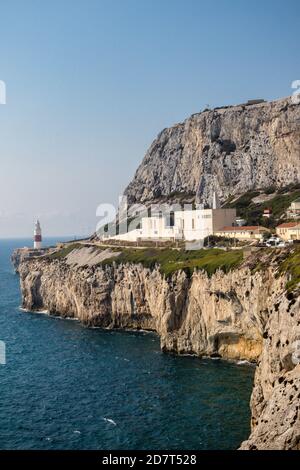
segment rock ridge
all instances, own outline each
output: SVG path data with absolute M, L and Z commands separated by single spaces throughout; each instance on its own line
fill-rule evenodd
M 231 196 L 243 194 L 249 190 L 273 186 L 282 187 L 300 181 L 300 104 L 293 104 L 290 97 L 275 101 L 249 105 L 230 106 L 208 110 L 193 115 L 183 122 L 161 131 L 148 150 L 133 179 L 125 191 L 130 203 L 143 203 L 147 205 L 162 200 L 176 201 L 181 200 L 211 203 L 213 191 L 217 191 L 222 202 Z

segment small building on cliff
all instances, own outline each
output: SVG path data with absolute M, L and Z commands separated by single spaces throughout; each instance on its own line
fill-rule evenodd
M 286 241 L 291 240 L 300 240 L 300 222 L 285 222 L 287 223 L 283 223 L 276 227 L 276 234 L 281 238 Z
M 287 210 L 287 217 L 296 219 L 299 218 L 300 220 L 300 198 L 297 198 L 297 199 L 293 201 Z
M 214 233 L 217 236 L 229 238 L 235 238 L 242 241 L 253 240 L 262 240 L 264 232 L 270 232 L 266 227 L 260 226 L 225 226 Z

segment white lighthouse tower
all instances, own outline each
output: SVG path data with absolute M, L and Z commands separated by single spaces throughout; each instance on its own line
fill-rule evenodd
M 41 228 L 39 220 L 37 220 L 35 224 L 34 235 L 34 249 L 41 249 L 42 245 L 42 235 Z

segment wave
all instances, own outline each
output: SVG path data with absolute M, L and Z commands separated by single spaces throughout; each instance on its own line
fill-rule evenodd
M 238 362 L 237 360 L 237 365 L 248 365 L 255 366 L 255 364 L 254 363 L 247 360 L 239 360 Z
M 60 315 L 50 314 L 52 313 L 48 310 L 32 310 L 24 308 L 20 306 L 19 305 L 19 310 L 27 313 L 38 314 L 46 315 L 56 319 L 63 320 L 68 320 L 75 321 L 79 322 L 79 319 L 74 317 L 70 317 L 66 316 L 66 317 Z
M 50 314 L 48 310 L 32 310 L 24 308 L 20 306 L 19 309 L 19 310 L 23 311 L 27 313 L 36 313 L 48 315 Z
M 104 421 L 109 423 L 115 426 L 117 426 L 116 422 L 113 420 L 109 418 L 105 418 L 105 416 L 103 419 Z

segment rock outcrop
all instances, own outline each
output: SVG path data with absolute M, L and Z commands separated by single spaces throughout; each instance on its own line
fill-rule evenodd
M 243 194 L 248 190 L 273 186 L 281 187 L 300 181 L 300 105 L 292 103 L 290 98 L 253 105 L 239 105 L 207 110 L 193 115 L 182 123 L 163 130 L 154 141 L 147 152 L 132 181 L 125 191 L 130 203 L 141 202 L 147 204 L 164 200 L 183 200 L 210 203 L 213 191 L 217 191 L 222 202 L 231 195 Z
M 23 250 L 21 249 L 18 249 L 14 250 L 11 256 L 11 261 L 13 265 L 15 272 L 18 273 L 19 266 L 21 262 L 23 259 Z
M 48 310 L 50 314 L 76 318 L 87 325 L 109 328 L 138 328 L 156 331 L 160 335 L 162 350 L 181 354 L 185 353 L 239 360 L 257 361 L 258 365 L 251 402 L 252 418 L 252 433 L 248 440 L 242 444 L 241 449 L 300 449 L 300 374 L 298 341 L 300 337 L 300 298 L 297 291 L 287 293 L 285 288 L 288 277 L 285 273 L 279 274 L 275 262 L 260 270 L 254 270 L 252 259 L 247 259 L 240 268 L 225 274 L 219 270 L 210 277 L 204 272 L 195 272 L 190 279 L 183 271 L 176 272 L 169 278 L 163 276 L 158 267 L 149 270 L 140 264 L 78 265 L 70 263 L 71 258 L 56 259 L 44 258 L 23 261 L 19 267 L 23 304 L 23 308 L 31 310 Z
M 38 250 L 31 248 L 25 247 L 23 248 L 19 248 L 14 250 L 11 256 L 11 261 L 13 265 L 15 272 L 18 273 L 19 271 L 19 267 L 22 262 L 30 258 L 32 258 L 42 256 L 47 253 L 47 254 L 54 250 L 50 248 L 43 248 Z
M 255 377 L 255 384 L 251 399 L 252 423 L 252 433 L 249 439 L 242 444 L 242 449 L 273 449 L 277 450 L 286 449 L 300 450 L 300 301 L 299 290 L 292 293 L 284 293 L 274 297 L 274 302 L 267 316 L 264 334 L 264 344 Z

